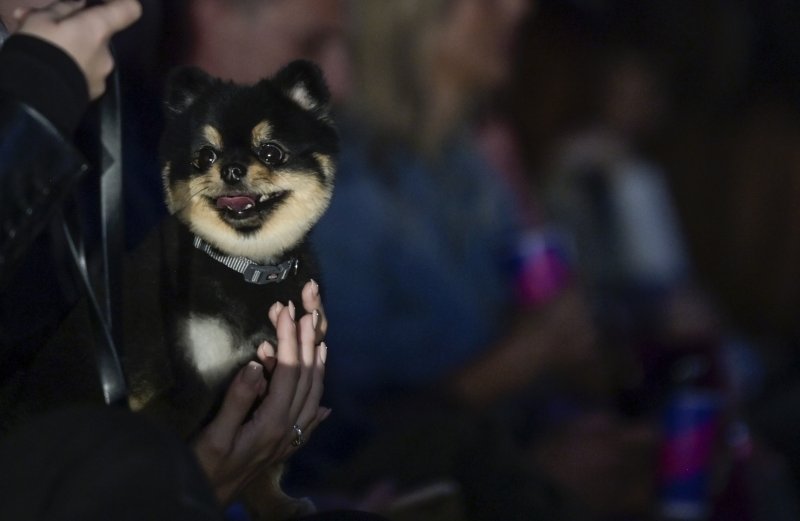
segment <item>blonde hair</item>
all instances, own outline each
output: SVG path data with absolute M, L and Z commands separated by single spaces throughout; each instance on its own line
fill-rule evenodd
M 425 121 L 430 88 L 428 83 L 433 64 L 431 49 L 431 39 L 446 16 L 452 0 L 350 0 L 352 51 L 354 82 L 350 108 L 377 133 L 397 137 L 414 146 L 429 148 L 419 140 L 426 132 L 419 132 Z

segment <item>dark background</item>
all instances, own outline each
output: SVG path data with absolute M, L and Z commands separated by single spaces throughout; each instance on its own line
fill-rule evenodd
M 586 121 L 597 93 L 599 66 L 605 56 L 619 49 L 633 49 L 644 54 L 659 74 L 667 105 L 642 147 L 665 167 L 700 280 L 711 290 L 735 326 L 753 335 L 794 343 L 798 336 L 796 313 L 800 300 L 800 120 L 800 2 L 788 0 L 676 0 L 653 2 L 630 0 L 541 1 L 525 29 L 512 97 L 532 173 L 539 172 L 550 148 L 565 133 Z

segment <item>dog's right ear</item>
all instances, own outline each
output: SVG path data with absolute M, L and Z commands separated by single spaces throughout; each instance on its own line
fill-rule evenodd
M 197 67 L 191 66 L 182 66 L 175 69 L 170 73 L 166 83 L 165 102 L 165 111 L 168 118 L 180 115 L 190 107 L 202 93 L 206 91 L 218 81 Z

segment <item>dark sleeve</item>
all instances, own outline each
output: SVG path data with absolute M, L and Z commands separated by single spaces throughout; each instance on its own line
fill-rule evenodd
M 85 80 L 74 61 L 61 50 L 37 38 L 16 34 L 7 40 L 0 51 L 0 290 L 4 287 L 28 249 L 47 224 L 65 197 L 73 188 L 87 168 L 84 158 L 78 153 L 66 137 L 72 133 L 88 104 L 88 92 Z
M 23 103 L 36 110 L 67 136 L 71 136 L 88 106 L 89 100 L 88 88 L 85 77 L 73 59 L 61 49 L 38 38 L 27 35 L 14 35 L 7 40 L 0 51 L 0 95 Z
M 11 276 L 27 250 L 44 228 L 67 195 L 73 190 L 78 181 L 88 169 L 84 159 L 68 141 L 45 119 L 38 113 L 21 103 L 0 98 L 0 290 Z
M 74 63 L 61 51 L 39 40 L 14 36 L 0 49 L 0 338 L 0 383 L 16 371 L 34 355 L 59 322 L 72 299 L 63 293 L 57 266 L 66 265 L 65 251 L 53 249 L 54 241 L 48 240 L 45 231 L 67 196 L 72 193 L 87 168 L 86 162 L 67 137 L 80 119 L 86 103 L 84 80 Z
M 88 88 L 84 77 L 77 65 L 64 51 L 38 38 L 26 35 L 15 35 L 7 39 L 0 50 L 0 290 L 4 287 L 30 246 L 41 232 L 65 197 L 73 188 L 87 168 L 85 160 L 67 139 L 77 126 L 89 102 Z

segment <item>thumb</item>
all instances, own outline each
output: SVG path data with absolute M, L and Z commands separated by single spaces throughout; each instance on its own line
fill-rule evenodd
M 218 413 L 205 430 L 205 434 L 216 447 L 230 447 L 237 432 L 260 393 L 265 389 L 266 382 L 263 376 L 263 367 L 255 362 L 251 362 L 242 368 L 233 380 L 226 394 Z

